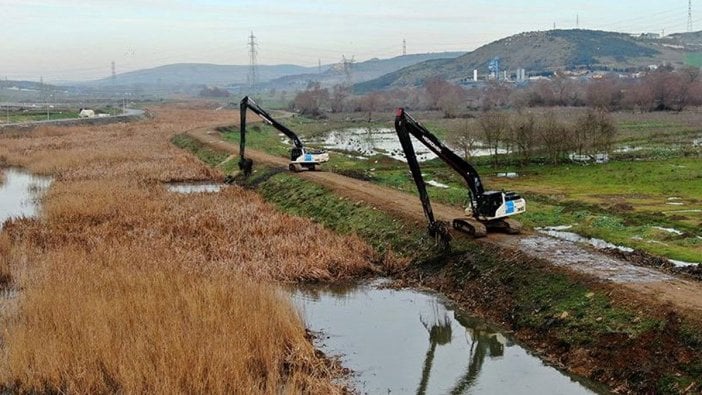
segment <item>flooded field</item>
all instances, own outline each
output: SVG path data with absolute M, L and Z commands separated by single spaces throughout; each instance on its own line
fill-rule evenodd
M 336 150 L 355 153 L 367 157 L 375 155 L 384 155 L 405 162 L 405 156 L 396 133 L 394 129 L 388 128 L 351 128 L 342 130 L 332 131 L 322 138 L 312 141 L 312 145 L 318 145 L 329 150 Z M 417 157 L 420 162 L 431 160 L 436 158 L 437 156 L 422 144 L 412 137 L 413 144 Z M 479 148 L 471 151 L 471 156 L 490 156 L 491 150 L 483 148 Z M 506 153 L 507 151 L 499 149 L 499 153 Z M 462 151 L 455 149 L 459 153 Z
M 43 177 L 35 176 L 30 173 L 20 169 L 12 168 L 0 169 L 1 178 L 0 185 L 0 228 L 7 219 L 25 217 L 33 217 L 37 215 L 39 210 L 38 199 L 51 183 L 51 179 L 47 177 Z
M 502 334 L 481 321 L 454 309 L 437 295 L 410 290 L 379 289 L 379 283 L 358 286 L 304 287 L 292 291 L 293 299 L 300 309 L 309 329 L 318 333 L 317 346 L 330 356 L 340 356 L 343 366 L 352 369 L 352 385 L 361 393 L 383 394 L 390 393 L 442 394 L 489 393 L 585 394 L 598 392 L 547 365 Z

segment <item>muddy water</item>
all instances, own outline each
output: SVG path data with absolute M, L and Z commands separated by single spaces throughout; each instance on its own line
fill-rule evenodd
M 436 295 L 409 290 L 379 289 L 379 283 L 358 286 L 340 287 L 303 287 L 292 291 L 293 299 L 301 311 L 309 329 L 320 334 L 316 344 L 328 355 L 340 356 L 343 365 L 353 371 L 352 384 L 360 393 L 379 394 L 403 394 L 410 393 L 433 394 L 489 394 L 512 393 L 565 394 L 585 394 L 594 392 L 554 368 L 548 366 L 504 335 L 479 320 L 457 311 Z
M 0 185 L 0 229 L 7 219 L 25 217 L 34 217 L 38 214 L 39 208 L 39 196 L 47 189 L 51 182 L 51 178 L 35 176 L 26 171 L 14 168 L 0 169 L 0 171 L 3 175 Z

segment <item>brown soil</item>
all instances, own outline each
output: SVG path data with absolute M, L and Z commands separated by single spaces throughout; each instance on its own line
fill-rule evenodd
M 576 245 L 572 243 L 526 233 L 518 236 L 492 233 L 487 237 L 478 239 L 479 243 L 488 247 L 496 247 L 505 252 L 513 251 L 531 258 L 545 260 L 556 266 L 565 268 L 575 274 L 585 274 L 594 278 L 619 285 L 628 290 L 640 300 L 662 306 L 673 306 L 677 313 L 685 315 L 694 320 L 698 320 L 702 315 L 702 284 L 663 273 L 653 269 L 641 267 L 603 252 Z M 383 211 L 422 223 L 424 222 L 423 212 L 418 197 L 406 193 L 337 174 L 323 171 L 298 173 L 300 177 L 323 185 L 338 194 L 356 201 L 361 201 Z M 238 146 L 222 140 L 220 134 L 211 127 L 192 129 L 188 134 L 203 143 L 215 149 L 238 153 Z M 288 163 L 287 159 L 248 149 L 246 155 L 256 163 L 264 163 L 287 168 Z M 465 215 L 461 209 L 433 202 L 433 210 L 438 219 L 453 219 Z

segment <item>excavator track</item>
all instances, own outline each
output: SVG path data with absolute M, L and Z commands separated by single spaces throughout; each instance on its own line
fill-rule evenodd
M 514 220 L 510 218 L 502 218 L 502 219 L 491 221 L 487 223 L 488 230 L 501 232 L 509 234 L 519 234 L 522 228 L 522 224 L 518 221 Z
M 453 220 L 453 228 L 457 230 L 468 234 L 475 238 L 479 238 L 487 236 L 487 227 L 482 223 L 478 221 L 472 219 L 464 218 L 458 218 Z

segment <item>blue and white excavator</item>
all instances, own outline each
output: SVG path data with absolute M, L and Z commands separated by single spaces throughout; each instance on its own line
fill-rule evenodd
M 246 126 L 246 122 L 247 110 L 250 110 L 256 114 L 266 123 L 272 126 L 292 140 L 293 146 L 291 150 L 290 157 L 289 170 L 294 172 L 309 171 L 316 171 L 320 170 L 321 164 L 329 160 L 329 155 L 326 151 L 312 150 L 306 149 L 299 138 L 294 132 L 277 121 L 250 98 L 247 96 L 240 101 L 240 148 L 239 152 L 240 158 L 238 165 L 240 170 L 247 176 L 251 174 L 253 165 L 253 160 L 245 158 Z
M 411 173 L 416 184 L 425 215 L 429 223 L 429 233 L 438 240 L 447 245 L 450 239 L 449 228 L 448 224 L 435 220 L 426 187 L 410 136 L 414 137 L 432 151 L 445 163 L 464 178 L 469 189 L 468 194 L 469 207 L 465 209 L 466 217 L 454 219 L 452 223 L 453 228 L 467 233 L 475 237 L 483 237 L 487 235 L 488 230 L 505 232 L 511 234 L 519 233 L 521 229 L 521 223 L 508 217 L 525 212 L 526 208 L 526 201 L 515 192 L 493 191 L 485 191 L 479 175 L 475 168 L 442 143 L 439 139 L 408 114 L 403 108 L 397 110 L 395 121 L 395 128 L 406 157 Z

